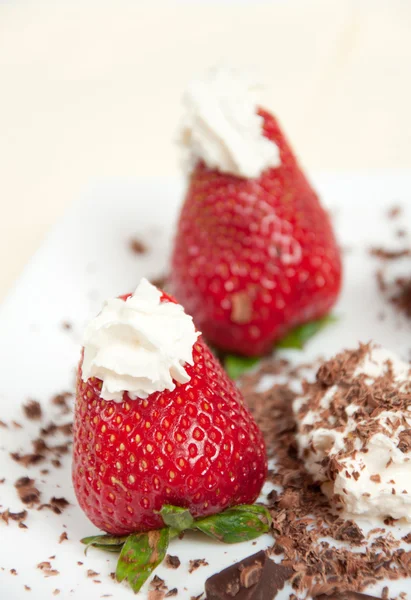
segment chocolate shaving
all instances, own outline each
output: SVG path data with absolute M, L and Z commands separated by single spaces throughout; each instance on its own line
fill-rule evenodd
M 156 574 L 150 582 L 150 586 L 155 589 L 157 590 L 161 590 L 168 589 L 163 579 L 162 579 L 157 575 Z
M 373 547 L 368 547 L 362 531 L 354 524 L 338 516 L 319 487 L 307 473 L 303 462 L 298 456 L 295 434 L 296 426 L 291 404 L 295 394 L 295 384 L 302 382 L 301 369 L 293 369 L 287 362 L 273 359 L 262 362 L 260 370 L 240 377 L 239 383 L 251 412 L 264 434 L 268 454 L 276 458 L 275 466 L 268 476 L 277 489 L 269 494 L 267 502 L 273 521 L 272 528 L 274 542 L 271 552 L 282 557 L 281 565 L 292 567 L 294 574 L 291 579 L 291 584 L 295 591 L 313 596 L 328 594 L 329 600 L 335 594 L 348 591 L 359 592 L 384 578 L 393 579 L 411 576 L 411 553 L 395 546 L 393 540 L 383 543 L 387 536 L 383 531 Z M 386 377 L 378 383 L 379 388 L 371 395 L 360 378 L 352 388 L 352 380 L 357 365 L 368 350 L 367 346 L 362 346 L 355 355 L 342 354 L 330 361 L 319 371 L 315 383 L 304 384 L 304 396 L 310 395 L 310 409 L 314 396 L 320 402 L 326 390 L 336 383 L 347 390 L 346 398 L 337 398 L 332 410 L 336 420 L 335 427 L 345 423 L 345 406 L 353 401 L 360 403 L 363 414 L 371 413 L 381 406 L 382 410 L 387 410 L 394 405 L 399 411 L 410 404 L 411 382 L 400 393 L 390 385 L 390 370 L 388 364 Z M 282 375 L 289 383 L 285 385 L 273 383 L 270 388 L 258 391 L 262 375 Z M 332 547 L 325 539 L 339 539 L 345 543 L 343 547 Z M 339 464 L 330 460 L 328 467 L 330 475 L 341 468 Z M 366 437 L 368 432 L 359 430 L 358 434 Z M 389 519 L 386 524 L 393 524 L 395 520 Z M 309 410 L 303 406 L 301 411 Z
M 0 518 L 7 524 L 8 524 L 10 519 L 19 523 L 19 525 L 26 519 L 28 514 L 26 510 L 14 513 L 9 511 L 9 509 L 6 510 L 0 513 Z M 24 528 L 26 527 L 25 525 Z
M 364 539 L 364 535 L 362 531 L 358 525 L 354 521 L 349 520 L 341 524 L 341 526 L 336 529 L 334 533 L 335 539 L 344 541 L 348 541 L 354 544 L 361 544 Z
M 98 576 L 99 574 L 99 573 L 91 569 L 88 569 L 86 573 L 86 574 L 88 578 L 92 578 Z
M 16 481 L 14 485 L 16 489 L 20 499 L 23 503 L 31 507 L 35 504 L 38 504 L 40 501 L 40 492 L 34 485 L 35 481 L 26 476 L 23 476 Z
M 17 452 L 14 453 L 10 453 L 11 458 L 26 468 L 30 466 L 35 465 L 45 460 L 45 456 L 37 453 L 21 454 Z
M 37 568 L 41 570 L 45 576 L 46 577 L 55 576 L 59 574 L 59 571 L 51 567 L 51 563 L 47 561 L 43 561 L 37 565 Z
M 60 498 L 52 497 L 49 502 L 50 503 L 41 504 L 38 509 L 38 510 L 42 510 L 46 508 L 50 510 L 56 514 L 61 514 L 66 507 L 70 504 L 65 498 Z
M 179 568 L 181 563 L 179 557 L 168 554 L 167 554 L 165 558 L 165 566 L 172 569 L 176 569 Z
M 193 559 L 189 561 L 189 568 L 188 570 L 190 574 L 202 566 L 208 566 L 209 563 L 203 558 L 201 559 Z
M 30 400 L 25 404 L 23 406 L 23 410 L 26 417 L 31 420 L 37 420 L 41 419 L 42 415 L 42 410 L 39 402 L 35 400 Z
M 399 250 L 390 250 L 384 249 L 380 247 L 376 248 L 375 247 L 370 249 L 370 254 L 375 257 L 384 260 L 396 260 L 396 259 L 411 255 L 411 249 L 407 248 Z

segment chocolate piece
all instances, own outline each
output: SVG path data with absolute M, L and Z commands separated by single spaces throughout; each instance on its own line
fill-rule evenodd
M 276 593 L 281 589 L 294 572 L 292 568 L 277 564 L 267 557 L 265 552 L 261 551 L 229 567 L 207 579 L 205 586 L 207 600 L 242 600 L 268 600 L 275 597 Z
M 262 572 L 262 564 L 258 563 L 245 567 L 240 573 L 240 584 L 242 587 L 249 588 L 257 584 L 261 578 Z
M 168 568 L 175 569 L 179 568 L 181 563 L 179 557 L 173 555 L 167 554 L 165 560 L 165 564 Z
M 378 600 L 377 597 L 352 591 L 345 591 L 343 592 L 333 593 L 330 595 L 324 594 L 315 597 L 315 600 Z

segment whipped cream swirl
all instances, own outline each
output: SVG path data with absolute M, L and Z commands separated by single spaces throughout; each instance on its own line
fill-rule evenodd
M 191 380 L 184 367 L 193 364 L 193 347 L 199 335 L 194 326 L 192 318 L 185 313 L 181 305 L 166 301 L 161 302 L 162 292 L 143 278 L 134 293 L 125 301 L 118 298 L 108 300 L 100 313 L 87 326 L 84 336 L 84 356 L 82 366 L 82 379 L 86 382 L 91 376 L 101 379 L 103 383 L 100 395 L 103 400 L 123 401 L 123 393 L 127 392 L 131 399 L 146 398 L 155 392 L 170 391 L 175 390 L 175 382 L 183 384 Z
M 262 134 L 263 118 L 257 114 L 258 105 L 257 86 L 250 83 L 245 76 L 233 69 L 216 68 L 209 71 L 202 77 L 191 82 L 183 98 L 185 113 L 182 124 L 180 139 L 184 154 L 184 161 L 188 171 L 192 170 L 200 159 L 210 168 L 245 178 L 258 178 L 266 168 L 279 166 L 280 162 L 278 146 Z

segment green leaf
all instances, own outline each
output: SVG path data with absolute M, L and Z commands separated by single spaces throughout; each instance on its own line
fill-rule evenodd
M 326 315 L 326 316 L 318 320 L 301 325 L 293 330 L 277 343 L 275 347 L 278 349 L 303 349 L 303 348 L 307 341 L 317 333 L 328 325 L 337 321 L 336 317 L 332 315 Z
M 126 540 L 128 536 L 113 536 L 106 534 L 108 535 L 99 535 L 87 537 L 82 539 L 81 543 L 86 544 L 85 553 L 86 555 L 87 553 L 89 546 L 108 551 L 113 552 L 120 552 L 122 547 Z
M 158 565 L 163 561 L 168 547 L 169 539 L 169 528 L 164 529 L 129 535 L 122 549 L 117 565 L 116 574 L 116 579 L 120 582 L 126 579 L 134 592 L 137 593 L 147 579 Z
M 239 378 L 243 373 L 249 370 L 257 364 L 261 357 L 247 357 L 235 355 L 230 355 L 225 356 L 224 362 L 224 366 L 227 373 L 230 378 L 234 380 Z
M 212 537 L 220 541 L 227 543 L 237 543 L 254 539 L 265 533 L 269 532 L 272 520 L 269 512 L 265 507 L 257 505 L 239 505 L 218 514 L 214 515 L 195 521 L 195 528 Z
M 166 525 L 173 529 L 177 534 L 183 531 L 192 527 L 194 520 L 189 510 L 185 508 L 173 506 L 174 505 L 163 505 L 160 514 L 163 519 L 165 525 Z

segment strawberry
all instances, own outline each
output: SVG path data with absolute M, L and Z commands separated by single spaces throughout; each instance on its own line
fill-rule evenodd
M 85 538 L 85 542 L 103 548 L 121 550 L 126 556 L 125 561 L 120 560 L 117 574 L 120 580 L 127 577 L 136 591 L 146 577 L 141 574 L 149 563 L 151 571 L 164 554 L 169 537 L 186 528 L 196 528 L 216 537 L 215 518 L 236 521 L 244 516 L 241 508 L 229 508 L 238 505 L 253 503 L 259 494 L 266 475 L 267 463 L 262 435 L 245 405 L 240 394 L 200 336 L 193 346 L 193 364 L 185 364 L 185 369 L 190 379 L 188 383 L 176 384 L 175 389 L 152 393 L 146 398 L 133 398 L 125 391 L 120 402 L 101 399 L 102 381 L 95 376 L 83 381 L 83 353 L 78 370 L 74 431 L 73 462 L 73 483 L 79 504 L 91 521 L 99 528 L 111 534 L 100 538 Z M 242 520 L 247 529 L 254 517 L 257 521 L 258 535 L 268 527 L 265 512 L 261 520 L 261 508 L 257 507 L 257 516 L 253 517 L 254 507 L 247 507 L 248 521 Z M 137 579 L 129 573 L 129 552 L 135 553 L 139 575 Z M 155 547 L 157 559 L 141 565 L 138 561 Z M 163 294 L 160 302 L 175 302 L 170 296 Z M 241 540 L 256 535 L 255 531 Z M 265 527 L 260 531 L 262 520 Z
M 191 176 L 175 239 L 172 261 L 171 286 L 177 298 L 194 318 L 196 324 L 208 341 L 223 350 L 251 356 L 260 355 L 270 351 L 275 343 L 296 326 L 323 317 L 336 301 L 341 285 L 341 259 L 329 218 L 301 169 L 274 116 L 260 109 L 258 113 L 263 119 L 263 134 L 278 146 L 281 163 L 278 167 L 267 168 L 257 179 L 242 178 L 210 169 L 201 161 L 197 162 Z

